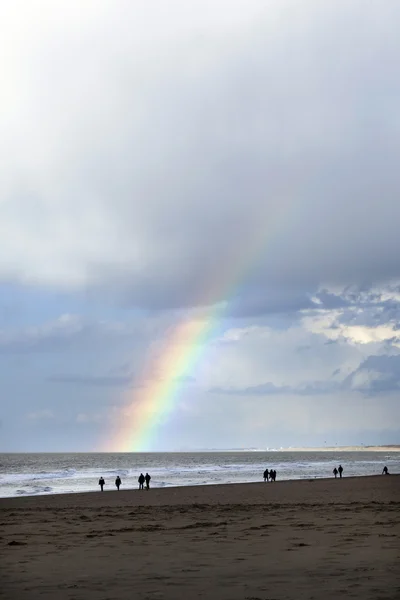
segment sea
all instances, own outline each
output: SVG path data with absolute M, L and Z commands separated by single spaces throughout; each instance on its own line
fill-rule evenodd
M 306 451 L 302 452 L 259 451 L 160 453 L 85 453 L 53 454 L 48 453 L 28 454 L 0 454 L 0 497 L 27 496 L 97 491 L 100 476 L 104 477 L 107 490 L 115 489 L 114 482 L 118 474 L 122 480 L 122 489 L 138 488 L 137 480 L 141 472 L 151 474 L 151 486 L 156 488 L 169 487 L 255 482 L 263 481 L 263 473 L 266 468 L 277 470 L 277 480 L 313 479 L 331 477 L 333 468 L 341 464 L 344 469 L 343 476 L 360 476 L 381 474 L 383 466 L 387 466 L 390 473 L 400 473 L 400 452 L 372 452 L 364 451 L 352 452 Z

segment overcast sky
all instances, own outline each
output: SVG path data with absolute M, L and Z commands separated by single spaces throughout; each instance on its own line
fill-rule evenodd
M 185 322 L 208 322 L 218 314 L 194 364 L 182 374 L 172 410 L 162 416 L 146 450 L 400 443 L 400 77 L 399 1 L 393 0 L 302 0 L 156 0 L 12 1 L 0 7 L 0 451 L 81 451 L 103 449 L 115 435 L 121 418 L 140 401 L 143 387 L 175 374 L 158 372 L 154 348 L 174 357 L 173 332 Z M 189 355 L 193 343 L 180 339 L 180 351 Z

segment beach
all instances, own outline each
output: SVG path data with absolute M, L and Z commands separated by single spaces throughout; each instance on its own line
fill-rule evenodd
M 135 598 L 148 599 L 204 598 L 230 600 L 336 599 L 344 597 L 368 600 L 398 600 L 400 596 L 400 475 L 366 477 L 205 486 L 66 494 L 1 499 L 0 567 L 1 575 L 0 598 L 28 600 L 39 598 L 122 600 Z

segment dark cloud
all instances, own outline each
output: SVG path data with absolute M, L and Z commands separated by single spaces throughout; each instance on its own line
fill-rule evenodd
M 226 313 L 227 317 L 242 318 L 261 317 L 267 314 L 279 314 L 283 313 L 292 314 L 297 314 L 302 310 L 317 308 L 308 289 L 303 291 L 283 284 L 279 287 L 272 287 L 266 290 L 252 289 L 250 287 L 243 292 L 230 299 Z

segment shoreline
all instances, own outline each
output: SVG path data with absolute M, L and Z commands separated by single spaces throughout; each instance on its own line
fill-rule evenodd
M 239 492 L 243 493 L 251 488 L 259 492 L 275 496 L 277 492 L 271 491 L 277 488 L 281 490 L 280 495 L 284 490 L 291 491 L 298 491 L 302 489 L 308 493 L 311 484 L 315 484 L 313 489 L 325 488 L 333 486 L 356 487 L 353 482 L 364 482 L 391 479 L 396 481 L 399 488 L 400 497 L 400 474 L 381 475 L 380 474 L 352 476 L 340 478 L 329 477 L 279 480 L 272 482 L 255 481 L 238 483 L 226 483 L 156 487 L 141 491 L 136 487 L 122 488 L 118 492 L 113 485 L 111 489 L 106 489 L 102 492 L 98 489 L 87 491 L 14 496 L 0 498 L 0 509 L 7 507 L 11 502 L 16 507 L 30 504 L 41 503 L 53 505 L 74 502 L 86 501 L 95 498 L 99 498 L 94 502 L 106 504 L 106 497 L 112 498 L 115 503 L 119 497 L 124 502 L 133 499 L 156 498 L 159 504 L 165 499 L 165 505 L 169 504 L 172 497 L 174 501 L 180 496 L 184 498 L 192 497 L 213 496 L 229 499 L 229 495 Z M 337 488 L 332 488 L 336 494 Z

